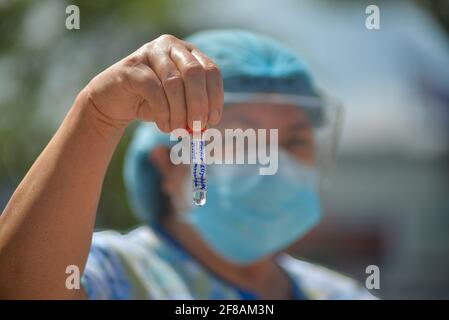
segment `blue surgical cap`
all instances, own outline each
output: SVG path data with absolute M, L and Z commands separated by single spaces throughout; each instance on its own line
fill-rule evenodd
M 196 33 L 185 39 L 193 44 L 217 64 L 220 68 L 223 79 L 225 94 L 233 92 L 244 93 L 269 92 L 292 94 L 313 97 L 320 97 L 314 85 L 308 68 L 304 62 L 296 53 L 279 43 L 267 37 L 247 31 L 232 30 L 213 30 Z M 155 147 L 163 145 L 170 146 L 169 135 L 159 131 L 155 125 L 146 123 L 139 126 L 135 133 L 126 155 L 124 170 L 124 177 L 130 203 L 135 214 L 143 221 L 150 224 L 156 222 L 162 212 L 166 209 L 166 197 L 161 190 L 161 178 L 158 171 L 150 161 L 148 155 Z

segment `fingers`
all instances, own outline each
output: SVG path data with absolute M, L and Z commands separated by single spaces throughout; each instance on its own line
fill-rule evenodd
M 193 49 L 191 52 L 194 57 L 201 63 L 206 73 L 206 82 L 208 101 L 209 109 L 208 122 L 213 125 L 217 124 L 221 118 L 224 101 L 224 96 L 223 83 L 220 71 L 216 64 L 197 49 Z
M 181 74 L 174 63 L 170 58 L 167 53 L 161 52 L 156 53 L 149 53 L 149 59 L 150 67 L 154 70 L 163 86 L 167 100 L 169 104 L 170 118 L 170 126 L 171 130 L 178 128 L 186 128 L 187 122 L 187 108 L 185 98 L 184 82 Z
M 128 68 L 127 68 L 123 75 L 126 87 L 132 92 L 133 92 L 141 97 L 146 101 L 141 101 L 137 110 L 137 118 L 142 118 L 145 120 L 154 120 L 161 131 L 166 132 L 170 132 L 170 118 L 169 105 L 162 85 L 159 79 L 152 69 L 144 64 L 137 64 Z
M 189 50 L 182 46 L 173 46 L 170 52 L 170 56 L 180 72 L 184 81 L 187 110 L 187 120 L 189 128 L 193 128 L 193 121 L 201 121 L 202 129 L 206 126 L 208 119 L 208 110 L 209 112 L 208 102 L 206 80 L 206 73 L 201 63 L 193 56 Z
M 146 76 L 155 82 L 154 76 L 158 79 L 158 83 L 153 85 L 157 91 L 148 102 L 151 113 L 146 116 L 155 118 L 159 128 L 165 132 L 179 128 L 193 127 L 193 121 L 201 121 L 202 128 L 206 127 L 207 123 L 217 124 L 221 117 L 223 105 L 223 83 L 219 69 L 212 61 L 192 45 L 169 35 L 165 35 L 144 46 L 140 52 L 145 61 L 141 62 L 154 72 Z M 146 98 L 150 94 L 142 92 L 142 97 Z M 156 105 L 157 101 L 161 102 L 161 105 Z M 161 89 L 165 99 L 162 98 Z

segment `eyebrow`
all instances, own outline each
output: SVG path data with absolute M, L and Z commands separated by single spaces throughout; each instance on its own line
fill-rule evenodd
M 287 127 L 286 126 L 287 131 L 294 131 L 303 129 L 307 128 L 311 128 L 310 122 L 306 120 L 301 120 L 292 124 Z
M 225 120 L 225 121 L 229 120 L 230 121 L 238 121 L 246 124 L 250 126 L 250 127 L 252 126 L 257 127 L 256 123 L 250 118 L 245 115 L 241 115 L 237 116 L 233 115 L 233 116 Z

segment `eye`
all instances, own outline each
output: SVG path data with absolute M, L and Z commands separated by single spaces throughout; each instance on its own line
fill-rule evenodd
M 307 147 L 310 143 L 311 142 L 307 139 L 299 137 L 294 137 L 296 138 L 292 138 L 285 141 L 284 146 L 286 149 L 302 147 L 306 146 Z

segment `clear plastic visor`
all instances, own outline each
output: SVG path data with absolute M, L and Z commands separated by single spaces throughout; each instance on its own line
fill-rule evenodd
M 216 127 L 225 137 L 223 146 L 225 154 L 233 150 L 233 163 L 241 164 L 243 158 L 245 164 L 249 164 L 256 159 L 256 165 L 262 166 L 260 159 L 261 149 L 269 157 L 271 152 L 285 151 L 295 159 L 301 163 L 318 169 L 321 184 L 326 181 L 328 174 L 334 167 L 342 120 L 342 107 L 336 100 L 326 97 L 311 97 L 287 94 L 269 93 L 226 93 L 224 113 L 220 122 Z M 277 130 L 277 139 L 272 139 L 273 130 Z M 229 139 L 232 135 L 233 145 L 229 147 Z M 250 143 L 255 136 L 255 143 Z M 222 163 L 226 163 L 224 157 Z M 276 143 L 277 147 L 272 146 Z M 265 132 L 265 138 L 262 137 Z

